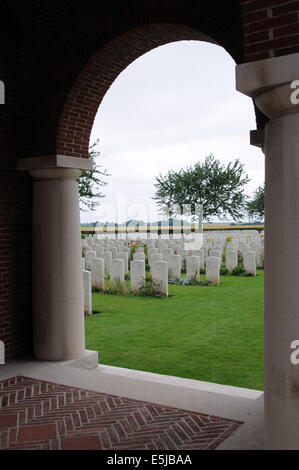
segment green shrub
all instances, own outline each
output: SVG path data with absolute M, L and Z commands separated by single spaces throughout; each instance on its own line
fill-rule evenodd
M 92 292 L 95 293 L 103 292 L 103 289 L 102 289 L 97 286 L 92 286 Z
M 244 273 L 245 273 L 245 269 L 241 266 L 240 265 L 236 267 L 232 270 L 232 275 L 235 276 L 239 276 Z
M 200 274 L 206 274 L 206 268 L 201 268 L 200 270 Z
M 228 270 L 224 267 L 221 267 L 220 270 L 220 275 L 224 275 L 228 274 Z
M 104 292 L 105 294 L 116 295 L 124 295 L 128 293 L 128 292 L 124 284 L 120 279 L 119 277 L 118 277 L 114 279 L 114 281 L 109 284 L 108 288 L 106 288 Z
M 140 283 L 140 288 L 132 293 L 132 294 L 136 296 L 162 298 L 167 296 L 165 294 L 161 292 L 161 284 L 154 276 L 150 276 L 150 278 L 142 279 Z

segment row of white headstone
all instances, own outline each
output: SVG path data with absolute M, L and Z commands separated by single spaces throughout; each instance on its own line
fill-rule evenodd
M 226 248 L 226 267 L 230 273 L 238 264 L 238 251 L 243 257 L 245 270 L 252 275 L 256 276 L 256 266 L 260 265 L 263 255 L 263 238 L 257 231 L 243 232 L 221 232 L 209 232 L 204 234 L 202 249 L 195 251 L 186 249 L 187 240 L 184 236 L 177 239 L 173 237 L 167 238 L 161 236 L 156 240 L 140 239 L 136 241 L 146 244 L 148 260 L 151 273 L 161 287 L 161 291 L 168 295 L 168 277 L 180 278 L 182 267 L 186 262 L 186 277 L 194 276 L 200 281 L 200 270 L 206 268 L 206 279 L 216 285 L 220 284 L 220 270 L 224 248 Z M 117 279 L 124 283 L 125 275 L 130 270 L 131 290 L 137 290 L 141 285 L 141 280 L 145 278 L 145 254 L 142 246 L 136 248 L 132 261 L 129 263 L 130 247 L 132 240 L 128 237 L 122 240 L 106 237 L 101 239 L 97 236 L 88 236 L 82 243 L 82 250 L 84 257 L 82 263 L 85 297 L 89 299 L 86 301 L 85 310 L 91 312 L 91 286 L 96 287 L 100 290 L 104 290 L 105 278 L 109 276 L 112 283 Z
M 104 271 L 105 261 L 103 258 L 98 258 L 94 257 L 91 259 L 90 252 L 86 251 L 86 255 L 89 262 L 88 267 L 90 269 L 86 269 L 86 258 L 82 258 L 82 266 L 84 293 L 84 311 L 90 315 L 92 312 L 92 288 L 96 288 L 101 291 L 104 291 L 105 287 L 105 269 Z M 144 284 L 146 277 L 145 258 L 135 257 L 130 263 L 130 291 L 138 291 Z M 155 283 L 156 290 L 168 296 L 168 263 L 164 261 L 158 261 L 154 266 L 151 272 L 152 277 Z M 110 283 L 112 284 L 117 282 L 124 283 L 125 279 L 125 264 L 124 260 L 115 258 L 110 260 L 109 271 Z
M 150 262 L 151 255 L 162 255 L 160 259 L 168 262 L 170 271 L 178 272 L 178 259 L 176 255 L 181 255 L 181 267 L 185 261 L 188 255 L 200 256 L 200 269 L 206 266 L 208 257 L 218 257 L 221 262 L 225 246 L 227 255 L 231 252 L 240 252 L 244 259 L 244 264 L 248 264 L 245 258 L 245 253 L 254 251 L 256 255 L 256 265 L 260 266 L 263 255 L 263 247 L 261 242 L 262 238 L 255 235 L 248 236 L 246 240 L 243 234 L 238 237 L 234 236 L 228 243 L 223 235 L 217 235 L 212 239 L 210 234 L 205 234 L 203 246 L 200 250 L 195 251 L 186 249 L 186 242 L 183 240 L 169 240 L 147 241 L 148 257 Z M 92 259 L 97 257 L 105 260 L 104 266 L 106 271 L 106 275 L 109 274 L 111 261 L 113 259 L 123 259 L 125 264 L 125 272 L 128 272 L 129 266 L 129 248 L 126 242 L 118 240 L 98 240 L 94 237 L 89 237 L 84 243 L 82 248 L 84 253 L 88 251 L 86 266 L 88 270 Z M 134 260 L 145 259 L 144 249 L 141 247 L 136 249 L 134 256 Z M 228 270 L 231 265 L 237 265 L 237 260 L 235 256 L 231 254 L 227 260 Z

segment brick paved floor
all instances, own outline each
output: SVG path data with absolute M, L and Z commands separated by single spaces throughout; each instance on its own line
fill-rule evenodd
M 0 449 L 101 449 L 105 450 L 118 449 L 126 450 L 133 449 L 143 450 L 148 449 L 157 450 L 214 449 L 243 423 L 236 421 L 189 411 L 92 391 L 19 376 L 0 381 Z

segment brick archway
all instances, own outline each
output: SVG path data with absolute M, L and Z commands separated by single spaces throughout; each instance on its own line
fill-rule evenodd
M 83 8 L 74 12 L 68 26 L 51 47 L 42 63 L 32 76 L 29 95 L 32 99 L 26 104 L 27 110 L 26 116 L 18 116 L 22 131 L 17 143 L 19 157 L 60 154 L 78 157 L 86 157 L 89 137 L 95 114 L 106 91 L 122 70 L 138 57 L 156 47 L 172 42 L 183 40 L 202 40 L 217 44 L 225 49 L 237 63 L 241 63 L 243 59 L 242 24 L 239 0 L 229 0 L 225 3 L 219 0 L 211 0 L 208 4 L 200 2 L 185 2 L 164 0 L 157 5 L 153 2 L 143 2 L 128 15 L 128 4 L 116 8 L 112 3 L 108 10 L 100 2 L 93 0 Z M 110 25 L 105 29 L 105 21 Z
M 80 72 L 68 94 L 63 107 L 58 128 L 56 144 L 56 154 L 85 158 L 88 153 L 89 138 L 96 113 L 105 94 L 118 75 L 132 62 L 145 53 L 159 46 L 172 42 L 183 40 L 196 40 L 216 43 L 214 41 L 195 29 L 183 25 L 167 24 L 157 24 L 135 29 L 116 38 L 100 49 L 90 60 Z

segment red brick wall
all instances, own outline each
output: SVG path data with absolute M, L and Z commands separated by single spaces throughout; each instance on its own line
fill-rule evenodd
M 0 36 L 1 51 L 0 58 L 0 78 L 5 84 L 5 105 L 0 105 L 0 340 L 4 342 L 6 359 L 18 356 L 20 354 L 31 350 L 32 323 L 31 314 L 31 222 L 32 188 L 31 179 L 28 174 L 16 172 L 17 148 L 16 143 L 18 136 L 17 126 L 18 122 L 17 89 L 17 81 L 24 73 L 16 78 L 16 69 L 17 55 L 13 55 L 17 49 L 17 37 L 15 25 L 15 19 L 12 9 L 12 4 L 3 0 L 0 4 L 0 17 L 1 21 Z
M 244 62 L 248 62 L 258 60 L 294 53 L 299 51 L 299 0 L 286 1 L 276 0 L 240 0 L 242 10 L 244 41 Z

